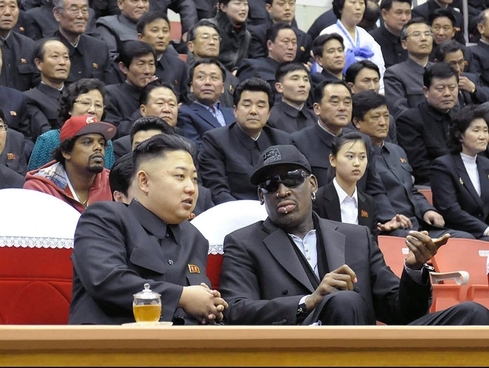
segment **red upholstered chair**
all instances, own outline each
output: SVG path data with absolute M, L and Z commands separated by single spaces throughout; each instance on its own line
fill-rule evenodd
M 0 216 L 0 324 L 67 324 L 72 290 L 72 263 L 70 257 L 72 252 L 74 231 L 80 214 L 68 204 L 50 195 L 26 189 L 2 189 L 0 193 L 0 202 L 2 209 Z
M 219 287 L 221 269 L 223 257 L 223 242 L 225 236 L 235 230 L 266 218 L 267 214 L 264 206 L 260 205 L 259 200 L 241 200 L 223 203 L 215 206 L 196 216 L 191 222 L 209 241 L 209 247 L 207 269 L 207 275 L 211 283 L 213 289 L 218 289 Z

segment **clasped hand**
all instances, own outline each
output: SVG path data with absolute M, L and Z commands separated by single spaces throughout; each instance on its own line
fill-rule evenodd
M 180 301 L 179 306 L 185 310 L 185 312 L 191 315 L 203 324 L 214 324 L 223 320 L 223 311 L 228 307 L 228 303 L 222 298 L 219 291 L 210 289 L 204 282 L 199 285 L 196 285 L 184 287 Z

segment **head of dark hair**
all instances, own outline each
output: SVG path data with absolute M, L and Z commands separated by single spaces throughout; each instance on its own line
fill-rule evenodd
M 294 28 L 290 25 L 286 23 L 282 22 L 277 22 L 272 25 L 267 29 L 266 34 L 266 41 L 270 41 L 273 43 L 275 43 L 277 37 L 279 32 L 284 29 L 290 29 L 294 31 L 295 34 L 295 32 Z
M 434 78 L 443 79 L 448 79 L 455 76 L 458 84 L 459 78 L 457 71 L 449 64 L 445 62 L 438 62 L 426 67 L 423 76 L 423 84 L 428 90 L 431 86 Z
M 141 131 L 157 130 L 162 133 L 169 134 L 175 134 L 174 128 L 172 127 L 162 119 L 158 117 L 154 116 L 148 116 L 146 117 L 142 117 L 136 120 L 133 124 L 131 129 L 130 136 L 131 146 L 133 143 L 135 134 Z
M 134 149 L 132 157 L 133 167 L 133 171 L 137 172 L 141 164 L 142 163 L 158 157 L 165 157 L 167 152 L 180 151 L 187 151 L 192 157 L 193 151 L 191 145 L 187 139 L 175 134 L 158 134 L 148 139 L 141 143 Z
M 220 36 L 220 31 L 218 27 L 212 22 L 207 19 L 200 19 L 198 22 L 193 25 L 192 26 L 189 30 L 187 36 L 187 41 L 191 41 L 195 40 L 197 33 L 197 29 L 200 27 L 210 27 L 216 30 L 216 31 Z
M 455 17 L 449 9 L 445 9 L 439 8 L 433 11 L 429 16 L 429 20 L 428 21 L 430 26 L 432 25 L 434 20 L 441 17 L 445 17 L 448 18 L 451 22 L 452 26 L 455 27 L 456 25 L 456 21 Z
M 144 30 L 147 25 L 157 20 L 162 19 L 166 21 L 168 25 L 169 29 L 171 26 L 170 21 L 166 13 L 159 11 L 151 11 L 142 15 L 140 19 L 138 21 L 136 26 L 137 32 L 143 35 L 145 34 Z
M 382 0 L 380 4 L 380 9 L 383 10 L 389 11 L 392 8 L 393 2 L 398 2 L 405 3 L 409 4 L 410 8 L 412 5 L 412 1 L 410 0 Z
M 317 36 L 314 40 L 312 44 L 312 48 L 311 48 L 314 56 L 318 57 L 322 57 L 324 49 L 324 45 L 329 41 L 334 39 L 336 40 L 344 47 L 343 37 L 337 33 L 331 33 L 327 34 L 324 34 Z
M 297 62 L 284 62 L 279 65 L 276 71 L 275 76 L 275 80 L 278 82 L 283 82 L 283 78 L 289 73 L 299 70 L 303 70 L 304 71 L 309 75 L 309 71 L 303 63 Z
M 66 120 L 68 120 L 71 116 L 70 114 L 73 108 L 75 101 L 79 95 L 87 93 L 93 90 L 98 90 L 101 94 L 105 105 L 107 105 L 107 99 L 105 87 L 105 84 L 99 80 L 95 78 L 83 78 L 71 84 L 66 88 L 64 90 L 60 101 L 58 119 L 59 126 L 54 128 L 58 128 L 62 126 Z M 103 114 L 101 120 L 103 120 L 105 116 L 105 110 Z
M 332 81 L 324 80 L 326 81 L 321 81 L 315 88 L 314 86 L 313 95 L 313 102 L 316 103 L 320 104 L 324 96 L 324 92 L 327 85 L 341 85 L 345 87 L 350 93 L 351 95 L 351 91 L 349 87 L 346 83 L 346 82 L 338 80 L 339 81 Z
M 269 108 L 272 109 L 274 102 L 274 93 L 269 83 L 262 79 L 258 77 L 251 77 L 240 82 L 236 87 L 233 96 L 233 100 L 234 106 L 238 105 L 241 99 L 241 96 L 244 91 L 263 92 L 267 94 L 268 98 Z
M 374 91 L 366 90 L 367 91 L 362 91 L 353 95 L 352 100 L 353 105 L 352 110 L 352 118 L 356 118 L 360 120 L 364 119 L 366 114 L 371 110 L 386 105 L 386 100 L 385 96 L 381 95 Z
M 66 141 L 61 142 L 59 146 L 54 150 L 52 155 L 55 160 L 63 165 L 65 165 L 65 158 L 62 153 L 71 153 L 74 147 L 76 140 L 79 137 L 74 137 L 72 138 L 64 140 Z
M 124 64 L 128 69 L 135 58 L 143 56 L 148 54 L 152 54 L 154 58 L 155 62 L 156 62 L 157 57 L 155 49 L 150 45 L 142 41 L 138 40 L 131 40 L 123 42 L 121 50 L 117 59 Z
M 5 125 L 6 124 L 8 123 L 5 121 L 5 116 L 4 112 L 2 108 L 0 108 L 0 119 L 4 121 Z
M 462 136 L 473 121 L 477 119 L 483 119 L 489 127 L 489 112 L 486 106 L 478 105 L 466 105 L 458 111 L 454 113 L 451 119 L 450 129 L 449 134 L 447 141 L 451 153 L 458 153 L 462 151 L 462 144 L 461 142 Z
M 210 58 L 204 58 L 198 60 L 193 63 L 188 72 L 189 80 L 189 84 L 191 83 L 193 78 L 195 69 L 200 65 L 204 64 L 209 65 L 213 64 L 219 67 L 219 68 L 221 72 L 223 82 L 226 78 L 226 69 L 222 63 L 219 60 Z
M 461 50 L 464 56 L 465 56 L 465 47 L 454 39 L 450 40 L 447 40 L 439 44 L 434 51 L 434 58 L 439 62 L 445 61 L 445 58 L 447 54 L 455 52 Z
M 45 46 L 48 42 L 53 41 L 60 41 L 59 38 L 55 37 L 47 37 L 49 38 L 44 38 L 40 39 L 36 42 L 36 46 L 34 50 L 34 59 L 39 59 L 40 61 L 44 61 L 45 51 Z
M 332 143 L 331 154 L 335 157 L 336 157 L 339 151 L 345 144 L 349 142 L 361 140 L 367 148 L 367 145 L 363 135 L 359 132 L 355 131 L 347 131 L 349 132 L 341 133 L 335 136 Z
M 416 17 L 411 19 L 410 19 L 403 27 L 401 31 L 400 36 L 401 41 L 406 39 L 407 37 L 408 28 L 412 25 L 415 24 L 424 24 L 428 26 L 429 28 L 429 25 L 424 18 L 420 17 Z
M 178 95 L 173 86 L 173 85 L 165 81 L 159 80 L 155 80 L 155 81 L 148 83 L 142 90 L 139 97 L 139 106 L 142 105 L 146 105 L 148 102 L 150 93 L 155 89 L 160 88 L 166 88 L 170 90 L 176 97 L 178 103 Z
M 371 61 L 369 60 L 360 60 L 350 65 L 345 72 L 345 82 L 354 84 L 357 76 L 360 72 L 361 70 L 365 68 L 373 70 L 378 74 L 380 79 L 380 71 L 377 65 Z
M 132 152 L 129 152 L 116 160 L 114 164 L 110 170 L 109 177 L 109 183 L 111 192 L 118 191 L 122 193 L 127 197 L 128 195 L 128 190 L 130 186 L 132 181 L 133 173 Z
M 333 12 L 334 14 L 338 20 L 341 19 L 341 13 L 343 9 L 345 2 L 345 0 L 333 0 L 332 5 Z

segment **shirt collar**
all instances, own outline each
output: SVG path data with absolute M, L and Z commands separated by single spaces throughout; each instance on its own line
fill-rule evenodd
M 353 198 L 358 205 L 358 195 L 356 186 L 353 194 L 351 197 L 341 188 L 337 182 L 336 178 L 333 179 L 333 184 L 337 192 L 339 199 L 340 204 L 347 198 Z

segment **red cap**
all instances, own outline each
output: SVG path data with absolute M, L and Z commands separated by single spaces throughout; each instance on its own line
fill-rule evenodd
M 115 136 L 116 132 L 116 127 L 111 124 L 103 122 L 99 122 L 95 117 L 83 115 L 81 116 L 76 116 L 72 117 L 65 122 L 60 131 L 60 143 L 68 139 L 76 137 L 87 134 L 98 133 L 103 135 L 106 140 L 109 140 Z

